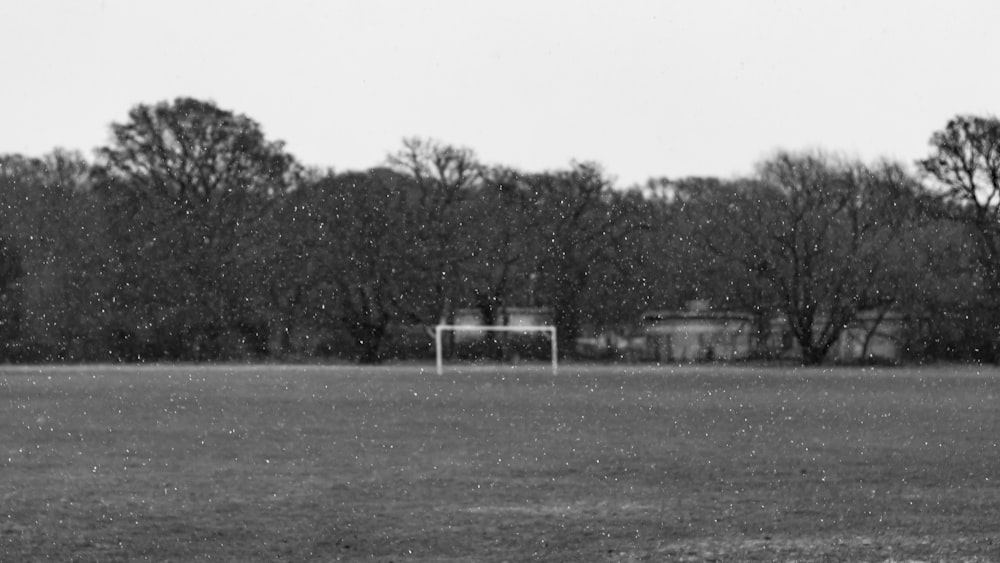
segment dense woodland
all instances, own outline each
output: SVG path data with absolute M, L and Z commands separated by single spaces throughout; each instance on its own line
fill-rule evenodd
M 572 162 L 563 169 L 537 172 L 483 164 L 471 149 L 420 138 L 408 139 L 377 168 L 357 173 L 305 168 L 252 119 L 197 99 L 135 106 L 93 158 L 59 150 L 43 156 L 0 155 L 0 362 L 307 359 L 320 358 L 368 362 L 431 355 L 430 338 L 424 330 L 464 308 L 476 308 L 488 322 L 513 305 L 549 307 L 564 351 L 571 354 L 576 337 L 605 331 L 630 332 L 647 309 L 678 309 L 691 299 L 707 300 L 714 310 L 752 312 L 763 331 L 775 315 L 784 315 L 807 363 L 820 363 L 839 334 L 860 311 L 897 312 L 906 318 L 905 346 L 910 360 L 1000 361 L 1000 121 L 993 117 L 959 116 L 929 135 L 927 158 L 915 163 L 859 162 L 821 151 L 775 152 L 745 178 L 655 178 L 640 186 L 621 188 L 597 163 Z

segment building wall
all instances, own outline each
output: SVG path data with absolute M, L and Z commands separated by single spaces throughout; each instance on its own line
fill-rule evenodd
M 682 361 L 731 360 L 743 359 L 749 356 L 752 350 L 752 326 L 748 319 L 733 318 L 684 317 L 679 316 L 646 323 L 647 346 L 651 349 L 651 359 L 655 361 Z
M 536 326 L 551 325 L 551 311 L 546 308 L 511 307 L 500 310 L 494 326 Z M 483 319 L 481 313 L 478 309 L 461 309 L 455 312 L 454 324 L 465 326 L 483 326 Z M 464 343 L 473 342 L 484 339 L 487 331 L 469 330 L 456 331 L 454 337 L 456 343 Z M 514 332 L 513 334 L 538 334 L 533 332 Z
M 750 315 L 704 312 L 660 312 L 645 315 L 643 326 L 645 342 L 640 358 L 649 361 L 679 361 L 738 360 L 750 358 L 756 348 L 757 335 Z M 900 340 L 904 328 L 901 316 L 890 314 L 886 315 L 864 312 L 853 325 L 844 330 L 830 352 L 829 360 L 843 362 L 870 361 L 896 362 L 902 359 L 902 347 Z M 766 348 L 773 357 L 801 358 L 800 348 L 785 320 L 779 317 L 772 322 Z
M 882 318 L 872 315 L 860 315 L 856 323 L 843 331 L 837 343 L 831 352 L 834 360 L 847 362 L 856 361 L 877 361 L 896 362 L 902 360 L 903 348 L 901 342 L 904 326 L 902 318 L 898 315 L 889 314 Z

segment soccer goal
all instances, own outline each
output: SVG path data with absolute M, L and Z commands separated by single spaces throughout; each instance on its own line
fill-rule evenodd
M 435 327 L 436 367 L 439 375 L 443 374 L 443 357 L 442 332 L 447 331 L 488 332 L 486 331 L 527 333 L 532 332 L 540 332 L 548 334 L 551 344 L 551 364 L 553 375 L 558 372 L 558 353 L 556 329 L 554 326 L 514 326 L 508 325 L 496 326 L 456 325 L 440 324 Z

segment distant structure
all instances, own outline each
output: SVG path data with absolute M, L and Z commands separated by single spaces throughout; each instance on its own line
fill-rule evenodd
M 801 359 L 801 350 L 786 319 L 782 316 L 763 320 L 747 312 L 735 311 L 712 311 L 707 301 L 690 301 L 683 310 L 652 310 L 644 313 L 634 329 L 628 331 L 628 336 L 610 333 L 578 339 L 577 352 L 583 357 L 630 361 L 673 363 L 715 361 L 737 361 L 751 359 Z M 860 362 L 896 363 L 904 358 L 904 325 L 902 316 L 894 312 L 876 311 L 862 311 L 853 324 L 843 330 L 829 352 L 828 360 L 845 363 Z
M 843 331 L 830 353 L 833 360 L 846 362 L 861 361 L 889 362 L 893 363 L 902 361 L 905 347 L 903 342 L 905 325 L 903 316 L 896 312 L 863 311 L 857 317 L 854 323 Z
M 552 324 L 552 310 L 546 307 L 502 307 L 497 312 L 494 326 L 540 326 Z M 478 308 L 465 308 L 456 310 L 452 324 L 472 327 L 484 325 L 483 314 Z M 455 334 L 455 343 L 461 343 L 483 339 L 487 333 L 486 331 L 467 330 Z
M 797 359 L 801 357 L 801 350 L 785 318 L 781 316 L 771 319 L 762 331 L 753 315 L 741 312 L 711 311 L 705 301 L 692 301 L 684 311 L 649 311 L 642 315 L 641 332 L 645 338 L 639 358 L 650 361 L 673 362 L 742 360 L 757 357 L 784 359 Z M 894 312 L 862 311 L 853 323 L 844 329 L 829 352 L 828 359 L 838 362 L 883 362 L 894 363 L 902 360 L 903 348 L 901 341 L 904 327 L 902 316 Z
M 801 358 L 801 350 L 786 319 L 782 315 L 762 322 L 752 314 L 738 311 L 712 311 L 707 301 L 689 301 L 683 310 L 653 310 L 645 312 L 634 326 L 621 333 L 609 332 L 578 338 L 575 351 L 580 358 L 645 362 L 678 363 L 716 361 L 738 361 L 752 359 L 778 359 L 795 360 Z M 894 312 L 862 311 L 854 323 L 843 330 L 828 354 L 828 360 L 845 363 L 862 362 L 896 363 L 903 359 L 904 322 L 902 316 Z M 508 307 L 498 310 L 494 324 L 500 326 L 532 326 L 551 325 L 553 321 L 551 309 L 543 307 Z M 455 311 L 453 324 L 469 327 L 483 326 L 483 315 L 479 309 L 468 308 Z M 461 347 L 473 346 L 486 340 L 487 331 L 465 330 L 454 333 L 453 343 Z M 508 336 L 493 336 L 500 340 L 514 341 L 536 339 L 537 335 L 514 333 Z
M 645 350 L 642 356 L 646 359 L 659 362 L 675 362 L 746 359 L 752 355 L 757 338 L 752 315 L 733 312 L 715 312 L 708 310 L 707 302 L 699 301 L 689 302 L 687 309 L 683 311 L 649 311 L 642 315 L 641 325 L 645 338 Z

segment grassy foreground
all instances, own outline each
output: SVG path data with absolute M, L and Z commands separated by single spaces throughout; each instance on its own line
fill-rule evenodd
M 556 377 L 539 368 L 451 368 L 443 377 L 419 367 L 162 367 L 0 368 L 0 561 L 332 561 L 358 559 L 374 561 L 1000 561 L 1000 372 L 985 368 L 843 369 L 780 369 L 745 367 L 564 367 Z

